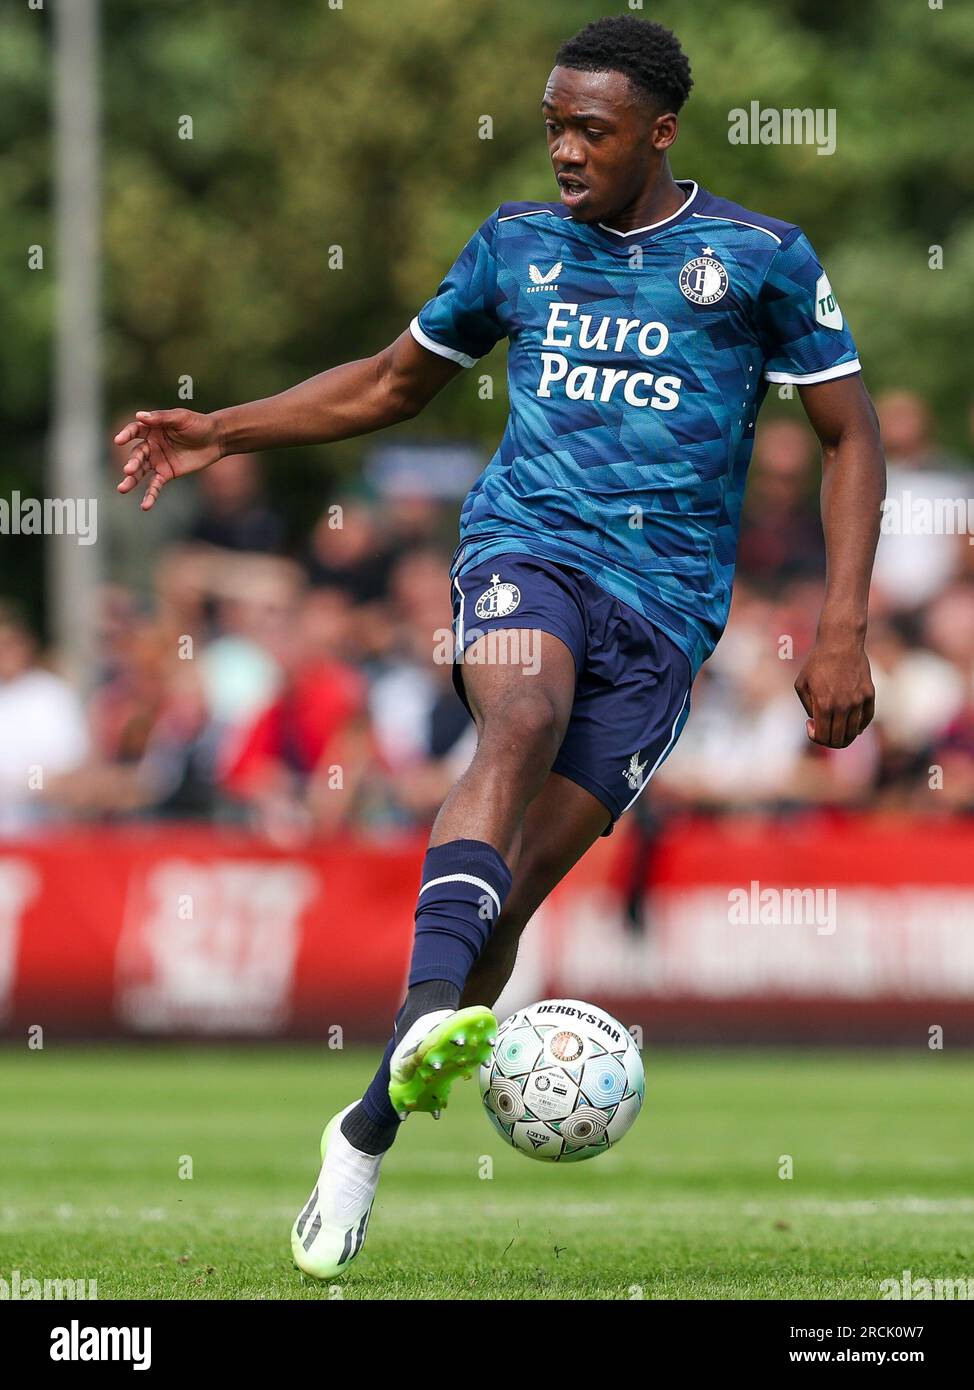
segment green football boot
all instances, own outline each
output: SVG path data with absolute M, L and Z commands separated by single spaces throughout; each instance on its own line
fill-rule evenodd
M 389 1099 L 401 1120 L 414 1111 L 430 1112 L 437 1118 L 447 1103 L 450 1087 L 458 1077 L 470 1078 L 477 1067 L 489 1058 L 498 1027 L 495 1015 L 485 1006 L 473 1006 L 458 1011 L 440 1010 L 423 1016 L 411 1026 L 390 1059 Z

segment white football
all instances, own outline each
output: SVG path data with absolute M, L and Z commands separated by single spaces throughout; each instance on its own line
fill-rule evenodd
M 544 1161 L 580 1161 L 606 1152 L 627 1133 L 639 1112 L 644 1098 L 644 1069 L 633 1036 L 613 1017 L 592 1004 L 577 1000 L 550 999 L 517 1011 L 500 1025 L 490 1059 L 479 1068 L 481 1096 L 490 1121 L 502 1138 L 528 1157 Z

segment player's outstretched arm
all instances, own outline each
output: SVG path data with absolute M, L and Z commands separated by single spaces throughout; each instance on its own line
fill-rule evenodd
M 141 509 L 150 510 L 165 483 L 208 466 L 229 454 L 294 445 L 333 442 L 374 431 L 416 416 L 462 368 L 453 361 L 424 349 L 408 330 L 377 355 L 335 367 L 275 396 L 205 414 L 183 409 L 142 411 L 115 436 L 116 445 L 133 444 L 117 490 L 125 494 L 148 478 Z
M 881 506 L 885 493 L 885 468 L 877 416 L 859 374 L 799 389 L 804 409 L 823 446 L 822 517 L 826 548 L 826 591 L 815 644 L 794 685 L 807 714 L 806 729 L 811 741 L 834 748 L 847 747 L 868 725 L 874 714 L 874 693 L 869 664 L 864 650 L 870 581 L 881 520 Z

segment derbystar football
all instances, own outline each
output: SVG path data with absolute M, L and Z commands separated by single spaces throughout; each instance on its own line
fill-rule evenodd
M 488 1117 L 499 1134 L 516 1149 L 533 1159 L 566 1162 L 583 1160 L 604 1153 L 627 1133 L 639 1112 L 644 1096 L 644 1069 L 633 1037 L 617 1020 L 596 1006 L 578 1000 L 550 999 L 517 1011 L 501 1023 L 491 1055 L 479 1072 L 481 1094 Z

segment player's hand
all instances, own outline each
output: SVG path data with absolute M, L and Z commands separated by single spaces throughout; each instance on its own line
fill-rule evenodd
M 806 730 L 810 741 L 827 747 L 846 748 L 866 728 L 873 718 L 875 695 L 869 663 L 862 645 L 858 639 L 845 642 L 823 642 L 820 637 L 796 679 L 795 688 L 807 715 Z
M 124 476 L 116 489 L 121 493 L 131 492 L 144 478 L 149 480 L 141 504 L 142 511 L 151 509 L 164 485 L 173 479 L 203 469 L 222 457 L 217 429 L 211 416 L 181 408 L 155 411 L 137 411 L 135 420 L 124 426 L 114 438 L 116 445 L 135 444 L 123 469 Z

